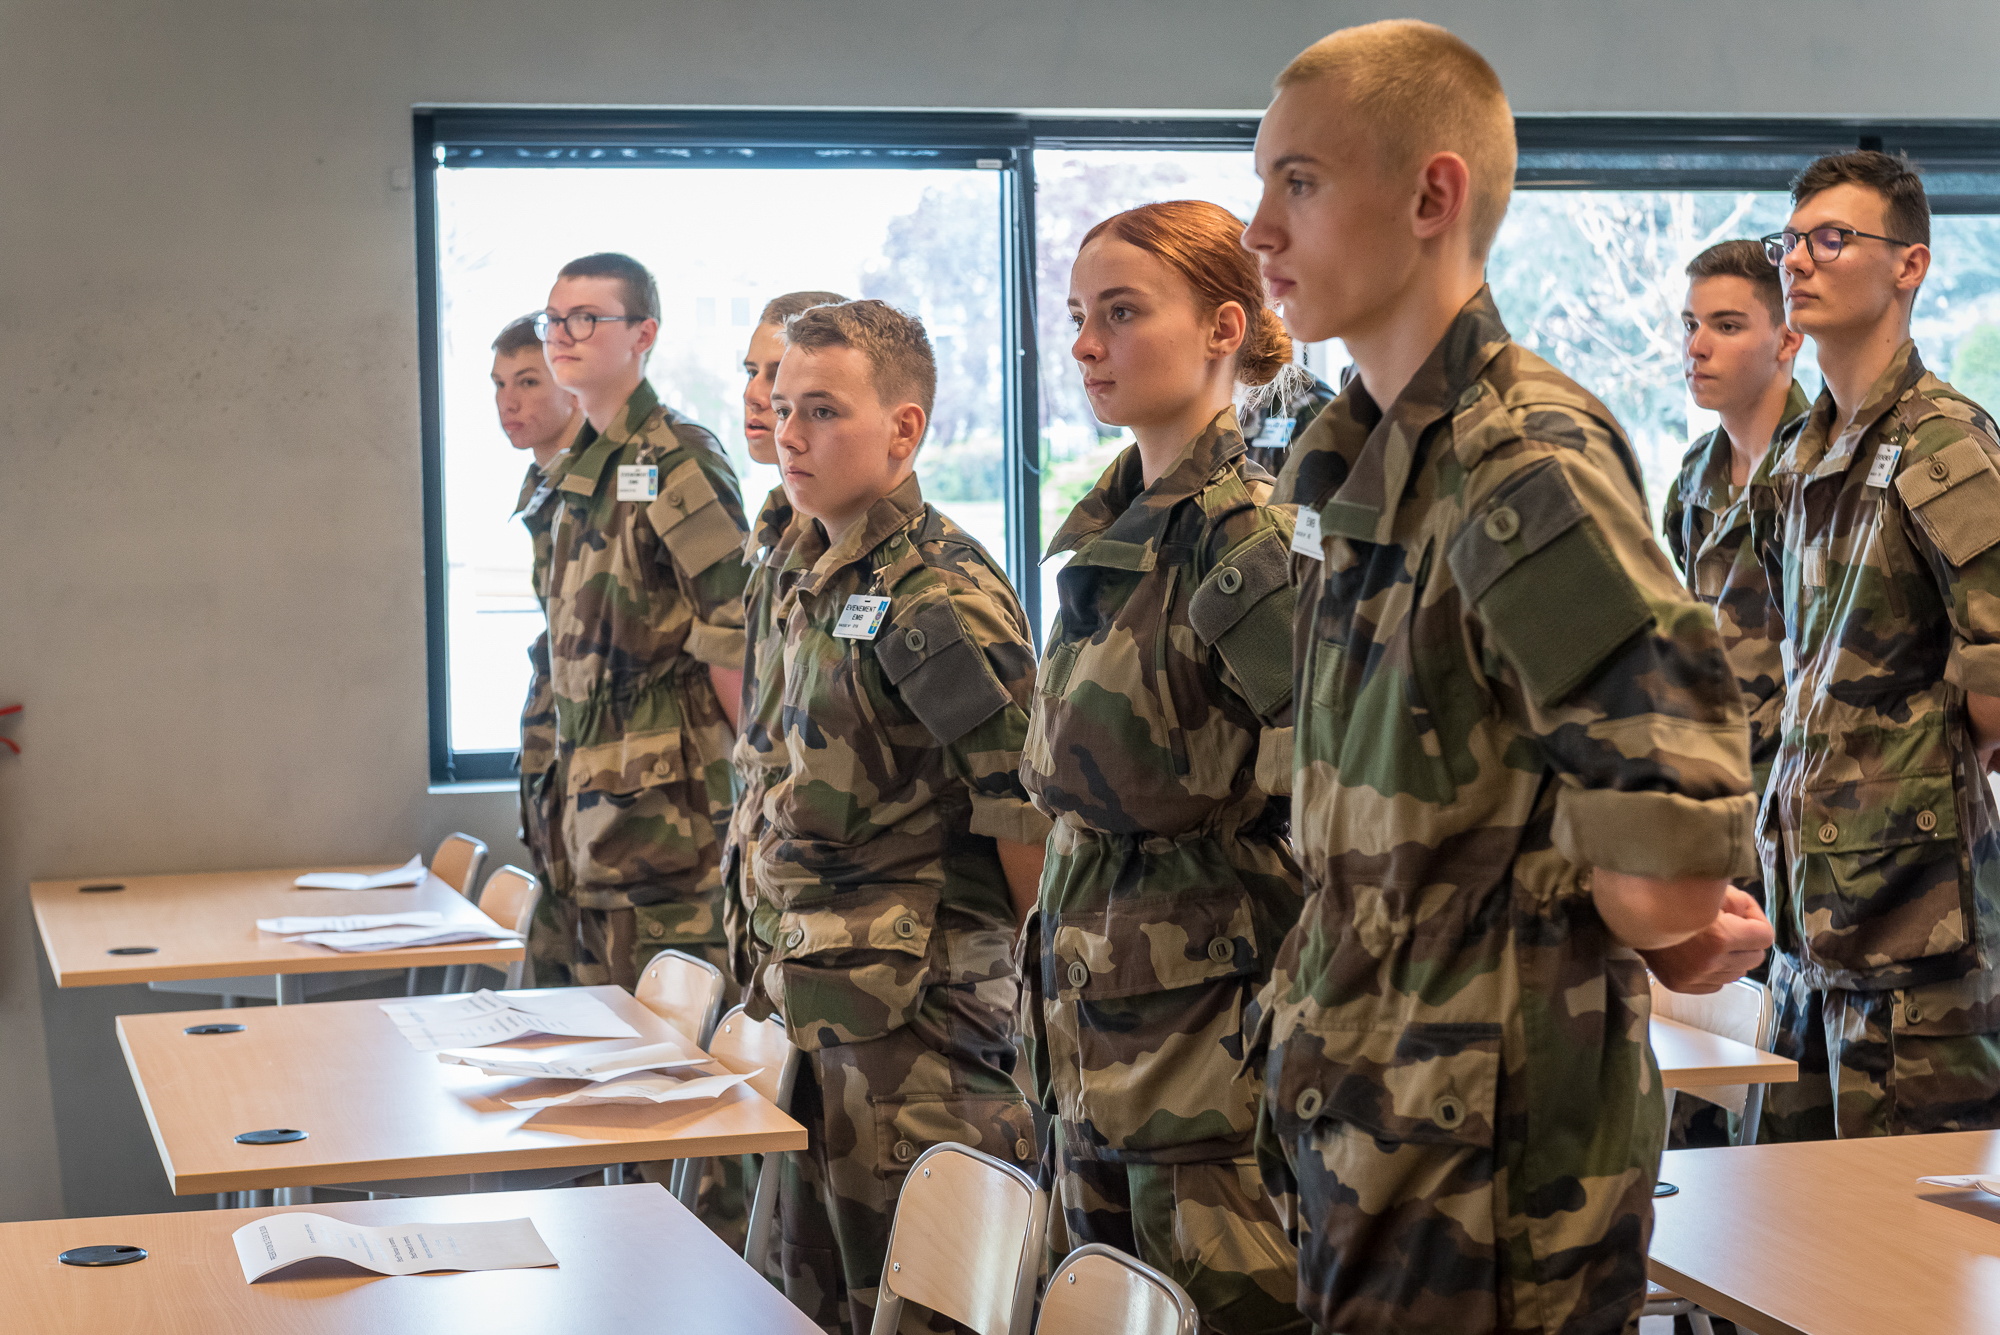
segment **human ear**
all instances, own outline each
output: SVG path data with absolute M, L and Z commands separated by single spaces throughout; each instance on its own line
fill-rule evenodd
M 649 317 L 638 326 L 634 348 L 635 352 L 643 354 L 651 349 L 657 340 L 659 328 L 658 321 Z
M 1906 249 L 1897 269 L 1896 286 L 1898 291 L 1914 292 L 1922 283 L 1927 274 L 1932 254 L 1927 245 L 1919 244 Z
M 1456 153 L 1440 152 L 1430 156 L 1421 167 L 1412 206 L 1412 231 L 1420 241 L 1444 235 L 1465 212 L 1470 190 L 1470 173 L 1465 160 Z
M 890 415 L 892 432 L 889 448 L 890 457 L 900 463 L 913 457 L 922 439 L 927 420 L 924 410 L 914 403 L 904 403 L 895 408 Z
M 1780 324 L 1780 336 L 1778 350 L 1778 361 L 1789 362 L 1795 359 L 1803 345 L 1803 334 L 1786 324 Z
M 1231 357 L 1241 348 L 1247 333 L 1247 317 L 1241 303 L 1228 301 L 1219 306 L 1213 315 L 1208 340 L 1210 358 Z

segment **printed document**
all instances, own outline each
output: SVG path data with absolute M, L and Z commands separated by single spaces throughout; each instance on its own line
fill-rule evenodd
M 656 1104 L 713 1099 L 756 1074 L 762 1074 L 761 1070 L 743 1074 L 708 1075 L 685 1079 L 665 1074 L 644 1074 L 603 1081 L 565 1095 L 521 1100 L 503 1100 L 513 1107 L 523 1109 L 601 1104 Z
M 247 1283 L 308 1258 L 336 1258 L 387 1275 L 410 1275 L 430 1271 L 462 1271 L 555 1266 L 556 1260 L 529 1219 L 361 1226 L 312 1212 L 273 1213 L 244 1225 L 231 1235 Z
M 420 854 L 400 868 L 373 874 L 334 872 L 318 872 L 301 875 L 294 881 L 295 887 L 308 889 L 357 890 L 410 887 L 419 885 L 425 880 L 426 872 Z
M 409 911 L 396 913 L 312 917 L 308 916 L 292 916 L 257 920 L 257 927 L 264 932 L 285 935 L 298 935 L 323 932 L 345 933 L 390 926 L 434 926 L 443 922 L 443 914 L 437 911 Z
M 472 1048 L 437 1052 L 440 1063 L 468 1065 L 491 1075 L 535 1078 L 601 1081 L 645 1071 L 665 1070 L 700 1065 L 709 1060 L 706 1056 L 677 1042 L 671 1041 L 633 1048 L 538 1061 L 526 1050 Z
M 341 932 L 313 932 L 295 939 L 343 952 L 365 952 L 472 941 L 518 942 L 522 939 L 519 934 L 491 924 L 456 923 L 432 926 L 393 926 Z
M 382 1003 L 381 1007 L 417 1051 L 478 1047 L 536 1033 L 583 1038 L 639 1038 L 638 1032 L 597 998 L 586 994 L 542 996 L 509 995 L 482 990 L 472 995 L 431 1001 Z

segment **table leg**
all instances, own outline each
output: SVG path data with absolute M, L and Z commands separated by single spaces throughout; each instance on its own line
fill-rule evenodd
M 305 1001 L 305 975 L 287 975 L 279 974 L 274 976 L 274 995 L 276 1005 L 301 1004 Z

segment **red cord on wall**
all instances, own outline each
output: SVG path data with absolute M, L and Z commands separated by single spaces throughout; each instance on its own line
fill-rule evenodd
M 0 744 L 4 744 L 16 755 L 21 754 L 21 749 L 18 743 L 7 737 L 0 736 Z M 18 704 L 0 708 L 0 717 L 21 713 L 24 706 Z

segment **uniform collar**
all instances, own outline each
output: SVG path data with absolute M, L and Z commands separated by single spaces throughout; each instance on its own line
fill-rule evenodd
M 659 406 L 657 394 L 648 380 L 642 379 L 605 432 L 600 435 L 586 418 L 568 452 L 566 467 L 559 460 L 552 476 L 557 487 L 565 493 L 586 497 L 596 494 L 606 465 L 619 449 L 633 441 L 646 421 Z
M 1906 339 L 1867 393 L 1850 426 L 1836 439 L 1828 441 L 1837 409 L 1829 389 L 1823 388 L 1774 473 L 1803 474 L 1815 479 L 1845 473 L 1864 440 L 1889 413 L 1927 374 L 1913 339 Z
M 830 544 L 825 528 L 817 519 L 802 524 L 783 566 L 786 573 L 801 572 L 796 589 L 802 596 L 818 593 L 845 567 L 863 560 L 922 515 L 925 507 L 918 478 L 913 472 L 904 482 L 872 504 L 860 522 L 854 525 L 837 544 Z
M 745 563 L 780 565 L 784 544 L 788 536 L 796 536 L 795 524 L 796 515 L 785 489 L 781 485 L 772 489 L 765 499 L 754 524 L 744 540 Z
M 514 512 L 516 516 L 527 510 L 545 483 L 545 477 L 541 466 L 530 459 Z M 552 465 L 560 462 L 560 455 L 558 459 L 551 460 Z
M 1353 461 L 1334 495 L 1320 507 L 1323 531 L 1374 544 L 1390 540 L 1396 512 L 1417 460 L 1422 437 L 1430 427 L 1479 396 L 1479 376 L 1511 340 L 1487 287 L 1483 286 L 1459 312 L 1435 348 L 1386 412 L 1382 413 L 1357 376 L 1322 416 L 1332 434 L 1332 447 Z
M 1731 503 L 1737 490 L 1731 481 L 1733 458 L 1732 444 L 1725 430 L 1720 425 L 1700 439 L 1690 453 L 1695 456 L 1695 467 L 1683 470 L 1680 488 L 1681 501 L 1684 506 L 1720 513 Z M 1778 424 L 1763 458 L 1749 481 L 1754 482 L 1770 473 L 1781 440 L 1812 407 L 1800 384 L 1794 377 Z
M 1149 488 L 1143 485 L 1143 468 L 1136 444 L 1126 447 L 1079 503 L 1051 541 L 1044 559 L 1070 549 L 1092 564 L 1144 572 L 1153 569 L 1173 511 L 1184 501 L 1199 495 L 1213 477 L 1245 454 L 1245 445 L 1233 408 L 1224 408 Z

